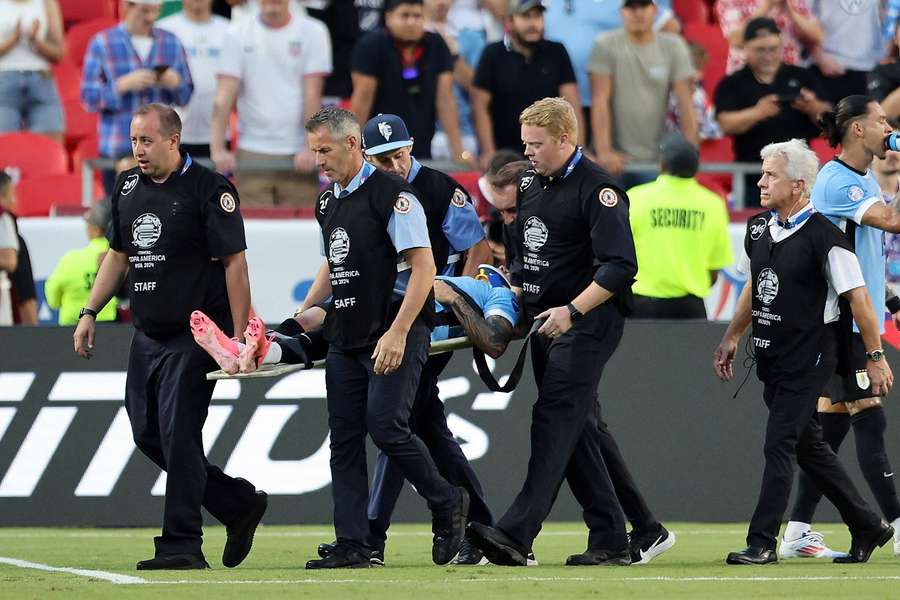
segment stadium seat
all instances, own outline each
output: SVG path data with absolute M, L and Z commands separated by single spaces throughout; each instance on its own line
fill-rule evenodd
M 702 143 L 700 147 L 701 163 L 730 163 L 735 161 L 731 138 L 726 137 L 716 140 L 707 140 Z M 704 174 L 707 182 L 715 182 L 717 186 L 723 189 L 726 193 L 730 193 L 732 189 L 732 177 L 730 173 L 718 172 L 709 172 Z
M 695 23 L 704 24 L 709 22 L 709 17 L 708 6 L 704 3 L 697 0 L 673 0 L 672 7 L 675 14 L 684 26 L 689 23 Z
M 696 180 L 706 188 L 720 196 L 723 200 L 727 201 L 728 193 L 721 183 L 720 174 L 714 173 L 704 173 L 706 172 L 696 174 Z
M 824 164 L 829 161 L 840 153 L 840 147 L 836 148 L 832 148 L 824 138 L 817 137 L 810 140 L 810 148 L 815 151 L 821 164 Z
M 65 60 L 63 60 L 54 65 L 52 69 L 60 99 L 64 102 L 71 99 L 78 99 L 80 96 L 80 89 L 82 74 L 80 68 L 72 63 Z
M 59 0 L 65 30 L 77 23 L 92 19 L 103 18 L 115 18 L 116 11 L 115 0 Z
M 117 23 L 116 19 L 109 17 L 89 20 L 77 23 L 65 33 L 65 41 L 67 54 L 65 60 L 79 68 L 83 66 L 85 54 L 89 43 L 92 37 L 100 31 L 116 25 Z
M 9 171 L 14 179 L 21 181 L 36 177 L 40 177 L 48 175 L 60 175 L 68 172 L 68 156 L 62 145 L 48 137 L 27 132 L 17 132 L 0 135 L 0 168 Z
M 81 140 L 97 133 L 98 114 L 86 112 L 78 99 L 63 100 L 63 108 L 66 126 L 65 131 L 65 144 L 67 149 L 73 150 Z
M 99 157 L 98 137 L 95 131 L 94 133 L 80 140 L 70 154 L 72 167 L 72 172 L 81 174 L 82 161 Z M 102 186 L 102 173 L 98 170 L 94 170 L 94 175 L 95 181 Z
M 78 208 L 82 206 L 82 179 L 80 174 L 68 173 L 66 174 L 32 178 L 20 182 L 16 189 L 16 213 L 20 216 L 53 216 L 58 208 L 66 208 L 67 213 L 78 212 Z M 93 187 L 93 200 L 103 198 L 103 191 L 102 186 L 94 182 Z
M 720 27 L 714 24 L 689 22 L 684 24 L 683 32 L 685 39 L 699 43 L 706 49 L 709 59 L 703 74 L 703 81 L 704 87 L 711 100 L 714 98 L 715 89 L 719 81 L 724 77 L 729 49 L 727 41 L 722 34 Z

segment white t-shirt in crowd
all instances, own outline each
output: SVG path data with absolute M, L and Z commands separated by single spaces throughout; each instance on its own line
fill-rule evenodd
M 244 20 L 231 25 L 219 65 L 218 74 L 240 78 L 241 86 L 237 103 L 239 136 L 238 147 L 247 151 L 275 155 L 294 154 L 304 147 L 305 141 L 303 102 L 304 76 L 316 74 L 329 75 L 332 69 L 332 54 L 329 34 L 324 24 L 308 16 L 293 14 L 290 23 L 278 29 L 269 28 L 257 18 Z
M 142 62 L 146 63 L 148 61 L 154 40 L 151 36 L 139 36 L 131 35 L 131 43 Z
M 194 87 L 194 91 L 188 104 L 184 107 L 175 107 L 182 120 L 183 127 L 181 140 L 188 144 L 209 144 L 209 139 L 214 99 L 216 91 L 216 74 L 230 24 L 228 20 L 218 15 L 213 15 L 209 22 L 194 22 L 181 13 L 177 13 L 158 21 L 157 26 L 174 34 L 179 40 L 185 49 Z
M 238 4 L 231 7 L 231 22 L 236 23 L 256 16 L 259 10 L 259 0 L 245 0 L 242 4 Z M 306 14 L 303 4 L 298 0 L 292 0 L 289 5 L 292 14 Z

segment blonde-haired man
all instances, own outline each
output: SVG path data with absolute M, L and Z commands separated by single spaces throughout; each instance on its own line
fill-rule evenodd
M 476 522 L 469 525 L 467 536 L 496 565 L 525 565 L 532 543 L 549 513 L 564 476 L 585 510 L 585 519 L 590 529 L 587 552 L 568 557 L 567 565 L 605 564 L 626 565 L 631 563 L 623 515 L 602 456 L 596 391 L 602 369 L 617 348 L 631 303 L 631 286 L 638 267 L 629 223 L 627 197 L 606 172 L 585 157 L 577 145 L 577 122 L 572 106 L 562 98 L 545 98 L 529 106 L 520 115 L 521 137 L 532 168 L 524 172 L 518 184 L 519 211 L 514 233 L 517 259 L 511 270 L 513 285 L 520 289 L 527 318 L 544 321 L 532 339 L 533 362 L 539 394 L 533 409 L 531 436 L 532 454 L 523 488 L 506 514 L 492 528 Z

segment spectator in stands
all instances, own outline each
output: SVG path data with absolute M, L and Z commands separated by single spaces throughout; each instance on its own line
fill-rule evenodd
M 895 57 L 889 62 L 877 65 L 870 73 L 868 77 L 868 94 L 882 106 L 889 118 L 894 119 L 900 119 L 900 61 Z M 895 44 L 900 45 L 900 27 L 894 27 Z
M 698 183 L 694 177 L 699 167 L 699 151 L 678 132 L 665 135 L 660 145 L 660 175 L 655 181 L 631 188 L 628 192 L 630 203 L 630 221 L 640 268 L 634 288 L 635 308 L 633 318 L 678 319 L 706 319 L 704 300 L 716 279 L 718 271 L 732 264 L 734 260 L 728 229 L 728 213 L 724 202 L 719 196 Z
M 822 79 L 823 99 L 835 103 L 846 96 L 866 93 L 867 75 L 879 62 L 885 53 L 882 37 L 882 3 L 871 0 L 867 2 L 837 2 L 826 0 L 812 0 L 811 8 L 824 33 L 824 40 L 811 51 L 815 64 L 811 67 Z
M 123 22 L 95 35 L 89 43 L 84 62 L 81 89 L 81 101 L 86 110 L 99 113 L 99 156 L 116 159 L 131 154 L 130 127 L 133 111 L 142 104 L 152 102 L 183 106 L 189 102 L 193 89 L 193 84 L 184 49 L 175 35 L 153 25 L 160 12 L 161 0 L 129 0 L 122 3 Z M 104 182 L 109 193 L 114 183 L 113 171 L 105 171 Z
M 655 173 L 622 173 L 630 160 L 656 162 L 660 138 L 664 135 L 669 93 L 674 93 L 681 117 L 680 126 L 684 136 L 695 144 L 699 144 L 697 122 L 692 99 L 694 70 L 686 43 L 676 35 L 656 32 L 653 27 L 658 8 L 652 0 L 623 0 L 621 11 L 624 28 L 597 36 L 589 65 L 592 84 L 592 127 L 598 163 L 614 175 L 622 176 L 625 188 L 655 178 Z
M 213 0 L 183 0 L 183 11 L 160 20 L 157 26 L 176 35 L 186 52 L 194 86 L 193 94 L 187 105 L 177 111 L 182 120 L 181 148 L 193 156 L 210 157 L 210 130 L 216 86 L 216 72 L 225 41 L 229 23 L 227 19 L 212 13 Z
M 64 254 L 45 283 L 45 296 L 48 304 L 51 308 L 59 310 L 58 325 L 76 325 L 79 319 L 79 312 L 86 304 L 100 265 L 110 246 L 105 234 L 111 220 L 111 213 L 108 203 L 95 204 L 84 216 L 89 241 L 86 247 L 72 250 Z M 96 321 L 115 321 L 117 314 L 117 300 L 114 296 L 99 312 Z
M 4 171 L 0 169 L 0 212 L 11 219 L 14 227 L 18 245 L 17 264 L 15 270 L 8 275 L 12 285 L 11 296 L 12 322 L 16 324 L 29 325 L 37 325 L 38 321 L 37 298 L 28 246 L 18 230 L 16 222 L 16 216 L 12 209 L 15 204 L 14 183 L 9 175 Z
M 323 93 L 323 105 L 337 104 L 352 97 L 351 62 L 353 49 L 361 34 L 357 9 L 354 0 L 311 0 L 306 7 L 309 16 L 322 21 L 327 27 L 331 41 L 333 70 L 331 74 L 326 78 Z
M 260 10 L 260 0 L 227 0 L 231 5 L 231 22 L 236 24 L 240 21 L 256 18 Z M 290 0 L 290 9 L 292 14 L 305 14 L 305 10 L 301 0 Z
M 454 84 L 453 89 L 457 106 L 460 135 L 464 150 L 473 156 L 478 155 L 478 146 L 473 122 L 469 97 L 474 75 L 474 68 L 484 48 L 483 38 L 471 35 L 461 36 L 451 25 L 448 19 L 449 11 L 457 3 L 453 0 L 423 0 L 426 31 L 440 34 L 449 49 L 453 63 Z M 438 160 L 453 159 L 446 134 L 439 125 L 432 140 L 431 148 L 432 158 Z
M 235 172 L 243 206 L 262 205 L 298 206 L 312 205 L 318 195 L 319 184 L 314 155 L 307 148 L 303 124 L 320 108 L 325 78 L 332 72 L 330 41 L 327 29 L 320 21 L 289 10 L 289 0 L 261 0 L 259 18 L 242 20 L 232 26 L 220 61 L 211 135 L 211 152 L 217 168 L 221 173 Z M 225 134 L 230 114 L 237 104 L 239 138 L 236 155 L 225 148 Z M 243 164 L 258 160 L 279 160 L 293 160 L 294 171 L 259 170 Z
M 882 27 L 882 44 L 885 51 L 885 58 L 890 58 L 894 48 L 894 42 L 896 30 L 900 21 L 900 0 L 886 0 L 885 3 Z
M 723 137 L 722 132 L 715 117 L 715 112 L 711 101 L 706 92 L 703 82 L 703 74 L 708 61 L 708 55 L 706 49 L 700 44 L 694 41 L 687 41 L 691 55 L 691 59 L 695 70 L 695 75 L 692 80 L 692 92 L 691 96 L 694 110 L 698 123 L 698 134 L 700 141 L 719 139 Z M 681 123 L 679 116 L 677 98 L 675 94 L 670 91 L 668 103 L 667 132 L 680 131 Z
M 882 199 L 896 211 L 900 209 L 900 152 L 887 150 L 884 158 L 874 157 L 871 169 L 878 183 L 882 195 Z M 892 289 L 888 291 L 888 296 L 896 295 L 900 288 L 900 234 L 886 233 L 884 242 L 885 246 L 886 268 L 886 282 Z M 891 125 L 896 128 L 897 122 L 892 120 Z
M 749 22 L 743 31 L 747 62 L 743 68 L 723 79 L 716 88 L 715 103 L 719 123 L 725 135 L 733 136 L 734 154 L 739 162 L 758 162 L 761 149 L 768 144 L 795 138 L 808 140 L 818 135 L 817 120 L 820 113 L 829 108 L 830 104 L 819 99 L 821 94 L 818 78 L 807 69 L 784 63 L 780 31 L 775 21 L 766 17 L 759 17 Z M 744 206 L 759 207 L 758 173 L 745 175 Z
M 446 134 L 453 159 L 462 163 L 470 163 L 474 160 L 470 153 L 465 151 L 460 137 L 458 112 L 453 92 L 453 59 L 447 46 L 439 34 L 425 31 L 422 0 L 386 0 L 385 30 L 371 32 L 362 37 L 354 50 L 352 62 L 353 93 L 350 106 L 359 121 L 365 123 L 373 114 L 390 113 L 400 116 L 406 123 L 419 151 L 419 158 L 431 158 L 431 145 L 437 119 Z
M 584 127 L 580 121 L 583 114 L 578 94 L 575 75 L 567 52 L 561 43 L 544 39 L 544 7 L 541 0 L 510 0 L 507 22 L 508 33 L 504 40 L 487 46 L 478 62 L 472 90 L 472 105 L 481 153 L 482 164 L 486 165 L 497 149 L 522 149 L 520 113 L 534 102 L 546 97 L 563 97 L 574 107 L 579 120 L 579 143 L 583 145 Z
M 508 0 L 454 0 L 448 16 L 448 20 L 453 31 L 462 38 L 470 37 L 477 38 L 482 47 L 486 44 L 502 40 L 504 33 L 504 24 L 508 6 Z
M 784 63 L 791 65 L 804 65 L 804 51 L 812 49 L 823 42 L 824 34 L 821 27 L 811 13 L 807 0 L 717 0 L 715 6 L 716 15 L 724 36 L 729 42 L 729 52 L 726 73 L 730 74 L 738 70 L 744 65 L 746 57 L 743 46 L 745 26 L 752 20 L 759 17 L 767 17 L 773 19 L 783 33 Z
M 580 100 L 584 110 L 583 119 L 585 140 L 592 140 L 590 113 L 592 98 L 588 64 L 595 39 L 601 33 L 623 28 L 623 24 L 620 12 L 621 1 L 615 0 L 607 0 L 599 2 L 595 0 L 556 0 L 546 3 L 545 22 L 547 39 L 560 42 L 565 46 L 571 60 L 577 81 Z M 671 0 L 656 0 L 657 14 L 654 24 L 654 30 L 670 33 L 679 33 L 680 25 L 671 8 Z
M 64 119 L 59 96 L 50 71 L 51 65 L 59 61 L 63 54 L 63 28 L 61 12 L 57 0 L 6 0 L 0 9 L 0 133 L 19 131 L 24 129 L 63 141 Z

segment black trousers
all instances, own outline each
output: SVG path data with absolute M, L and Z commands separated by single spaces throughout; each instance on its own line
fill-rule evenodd
M 440 474 L 455 486 L 465 487 L 470 497 L 469 520 L 492 525 L 493 516 L 485 500 L 483 489 L 475 472 L 447 424 L 443 402 L 439 399 L 438 378 L 452 357 L 452 352 L 429 357 L 422 371 L 410 421 L 410 428 L 426 445 Z M 368 510 L 371 534 L 371 547 L 383 547 L 390 521 L 405 480 L 398 466 L 383 452 L 379 452 L 376 461 Z
M 601 453 L 615 491 L 616 496 L 627 518 L 635 530 L 639 531 L 651 529 L 659 524 L 638 488 L 627 466 L 616 441 L 602 418 L 599 402 L 595 400 L 595 409 L 589 424 L 596 424 L 599 435 L 598 440 L 600 444 Z M 572 479 L 568 479 L 572 490 L 580 504 L 586 505 L 579 496 L 579 490 L 572 486 Z
M 366 547 L 369 542 L 369 524 L 366 507 L 369 495 L 365 443 L 365 437 L 368 432 L 376 446 L 396 464 L 403 475 L 426 500 L 431 511 L 447 510 L 458 500 L 457 490 L 440 475 L 424 442 L 410 430 L 409 419 L 421 371 L 425 363 L 430 342 L 430 330 L 417 319 L 408 333 L 405 352 L 400 368 L 389 375 L 375 375 L 371 349 L 360 351 L 347 351 L 331 346 L 326 359 L 326 380 L 329 417 L 334 522 L 337 539 Z
M 756 508 L 750 523 L 747 539 L 748 545 L 774 549 L 792 486 L 795 464 L 800 467 L 838 510 L 852 533 L 877 526 L 879 520 L 858 492 L 836 455 L 822 438 L 822 430 L 814 414 L 819 394 L 834 369 L 833 350 L 822 352 L 822 359 L 810 370 L 792 377 L 782 377 L 764 384 L 764 400 L 769 410 L 764 449 L 765 463 L 761 489 Z
M 136 445 L 147 457 L 167 473 L 167 477 L 162 535 L 155 538 L 156 556 L 201 552 L 202 522 L 201 505 L 223 524 L 230 524 L 250 509 L 256 499 L 254 486 L 245 480 L 228 476 L 220 468 L 209 463 L 204 454 L 202 442 L 202 428 L 205 422 L 215 382 L 205 380 L 205 374 L 217 366 L 207 353 L 195 343 L 191 335 L 182 335 L 164 340 L 156 340 L 136 330 L 132 341 L 127 376 L 125 403 Z
M 705 305 L 702 298 L 690 295 L 674 298 L 659 298 L 634 295 L 634 311 L 631 318 L 642 319 L 706 319 L 707 317 Z
M 525 548 L 531 547 L 554 503 L 563 479 L 567 481 L 584 509 L 584 519 L 590 530 L 588 544 L 590 548 L 620 549 L 626 547 L 625 519 L 603 458 L 599 427 L 596 419 L 597 389 L 603 368 L 619 344 L 625 322 L 615 306 L 603 304 L 581 319 L 564 335 L 553 340 L 536 335 L 532 342 L 532 362 L 538 389 L 538 398 L 532 409 L 531 452 L 523 488 L 497 526 Z

